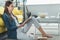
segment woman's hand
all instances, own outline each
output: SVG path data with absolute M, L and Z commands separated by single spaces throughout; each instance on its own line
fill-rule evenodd
M 32 17 L 31 16 L 21 24 L 20 25 L 19 27 L 23 27 Z
M 21 23 L 19 27 L 18 25 L 19 28 L 24 27 L 25 24 L 23 23 L 22 25 Z

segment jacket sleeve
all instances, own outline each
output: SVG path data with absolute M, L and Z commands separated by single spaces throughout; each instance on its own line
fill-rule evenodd
M 3 18 L 5 25 L 6 26 L 8 30 L 16 30 L 17 28 L 17 26 L 15 25 L 10 25 L 12 24 L 9 19 L 9 15 L 8 17 L 5 13 L 5 15 L 3 15 Z

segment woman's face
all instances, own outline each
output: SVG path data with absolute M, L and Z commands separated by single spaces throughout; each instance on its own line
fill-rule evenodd
M 7 7 L 9 12 L 12 12 L 14 8 L 13 4 L 11 4 Z

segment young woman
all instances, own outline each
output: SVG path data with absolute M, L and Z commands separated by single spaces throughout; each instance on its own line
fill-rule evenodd
M 6 3 L 5 3 L 5 10 L 4 10 L 3 18 L 5 25 L 7 28 L 8 31 L 7 33 L 8 34 L 8 37 L 9 39 L 17 39 L 18 36 L 17 36 L 17 31 L 16 31 L 19 27 L 21 31 L 20 31 L 20 37 L 19 38 L 24 39 L 24 38 L 27 38 L 27 39 L 30 38 L 28 35 L 26 35 L 27 32 L 30 28 L 31 27 L 32 23 L 35 25 L 35 26 L 42 34 L 43 37 L 48 37 L 48 38 L 51 38 L 53 36 L 47 35 L 47 33 L 46 34 L 36 19 L 34 17 L 31 17 L 26 20 L 27 20 L 22 23 L 22 24 L 19 24 L 17 18 L 12 12 L 14 8 L 13 3 L 11 1 L 6 1 Z M 24 26 L 25 24 L 27 24 L 27 26 Z M 23 28 L 22 27 L 23 27 Z M 21 28 L 22 28 L 22 29 Z M 23 35 L 22 35 L 23 34 Z

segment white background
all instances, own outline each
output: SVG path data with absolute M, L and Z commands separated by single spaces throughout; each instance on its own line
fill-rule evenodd
M 27 3 L 25 4 L 30 5 L 41 4 L 60 4 L 60 0 L 27 0 Z

